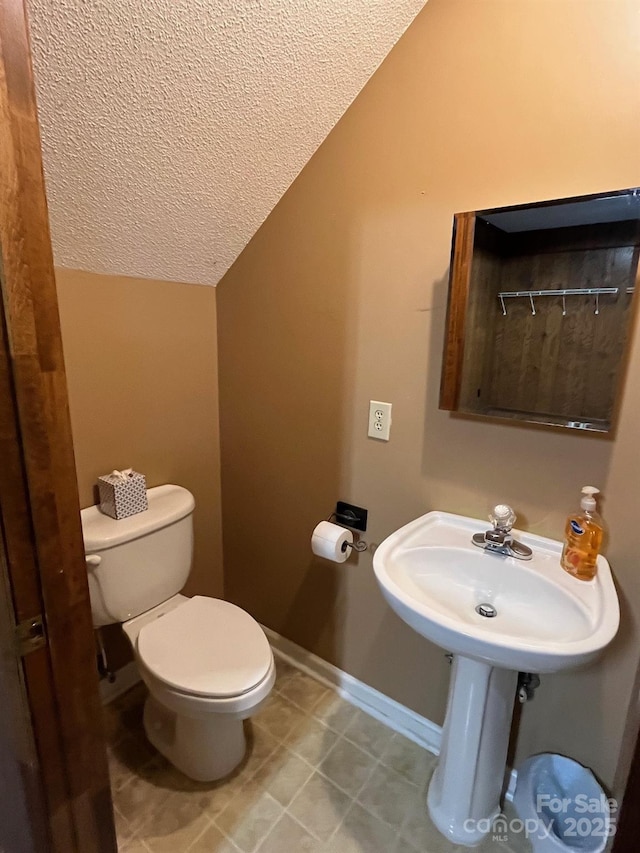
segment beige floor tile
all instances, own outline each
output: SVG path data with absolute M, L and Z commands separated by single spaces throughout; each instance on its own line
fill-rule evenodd
M 239 848 L 232 843 L 216 826 L 210 825 L 192 844 L 188 849 L 188 853 L 239 853 Z M 175 850 L 174 853 L 182 853 L 182 851 Z
M 276 681 L 274 687 L 275 691 L 280 691 L 286 682 L 300 672 L 296 667 L 278 656 L 274 656 L 276 668 Z
M 280 690 L 280 694 L 306 712 L 311 712 L 321 699 L 327 695 L 329 691 L 324 685 L 302 672 L 298 672 L 297 674 L 287 680 Z
M 530 853 L 533 849 L 532 842 L 528 839 L 524 833 L 509 833 L 509 837 L 500 847 L 500 853 L 522 853 Z
M 489 837 L 478 849 L 479 853 L 487 853 L 487 851 L 501 853 L 531 853 L 532 849 L 532 844 L 524 831 L 520 832 L 510 831 L 509 827 L 514 826 L 519 830 L 519 822 L 517 813 L 512 803 L 507 801 L 504 804 L 502 811 L 507 823 L 507 830 L 504 839 L 497 844 Z M 502 835 L 502 830 L 499 826 L 498 828 Z M 493 847 L 487 846 L 493 843 Z
M 120 713 L 114 706 L 113 702 L 103 708 L 103 731 L 108 745 L 116 743 L 126 732 Z
M 189 779 L 178 772 L 174 771 L 181 780 L 181 785 L 172 784 L 168 786 L 171 790 L 170 799 L 171 803 L 191 811 L 205 814 L 212 820 L 221 812 L 242 789 L 248 782 L 244 779 L 229 779 L 212 783 L 199 783 Z
M 506 841 L 500 843 L 498 847 L 495 848 L 497 853 L 532 853 L 533 849 L 532 842 L 523 834 L 515 834 L 511 833 Z M 477 849 L 483 850 L 482 847 Z
M 321 853 L 361 853 L 361 848 L 358 843 L 358 840 L 345 833 L 339 828 L 334 836 L 321 847 Z M 385 850 L 384 853 L 390 853 L 390 850 Z
M 138 834 L 152 853 L 175 853 L 188 850 L 191 845 L 203 832 L 210 825 L 210 821 L 206 814 L 201 811 L 196 802 L 183 799 L 182 795 L 173 794 L 164 803 L 162 809 L 141 827 Z
M 286 739 L 285 744 L 294 752 L 314 767 L 321 762 L 331 749 L 338 739 L 338 734 L 312 717 L 305 717 Z
M 395 845 L 391 849 L 391 853 L 427 853 L 423 850 L 418 850 L 412 845 L 404 839 L 400 837 L 396 840 Z
M 354 798 L 370 776 L 376 763 L 376 759 L 353 744 L 340 737 L 318 766 L 319 770 L 349 795 Z
M 131 840 L 133 836 L 133 832 L 129 822 L 125 820 L 125 819 L 114 805 L 113 814 L 114 812 L 114 822 L 119 849 L 124 848 L 125 844 Z
M 411 845 L 417 850 L 427 850 L 431 853 L 456 853 L 460 850 L 459 846 L 454 844 L 444 837 L 434 825 L 429 817 L 424 796 L 420 796 L 412 805 L 400 830 L 400 837 Z
M 380 759 L 382 764 L 389 767 L 412 782 L 423 787 L 431 774 L 437 762 L 436 756 L 399 733 L 394 733 Z
M 415 809 L 416 805 L 421 802 L 420 790 L 405 778 L 389 768 L 378 764 L 373 773 L 357 797 L 359 803 L 375 816 L 396 827 L 400 827 L 410 810 Z
M 146 740 L 138 738 L 126 733 L 114 744 L 107 745 L 107 753 L 112 790 L 117 791 L 129 780 L 132 774 L 156 757 L 157 753 Z
M 135 735 L 144 737 L 143 716 L 144 702 L 147 695 L 147 689 L 143 683 L 139 682 L 108 706 L 118 717 L 119 723 L 123 730 Z
M 269 757 L 280 745 L 280 741 L 264 729 L 254 725 L 247 728 L 247 747 L 245 755 L 241 763 L 230 775 L 219 781 L 218 786 L 220 790 L 218 794 L 220 800 L 223 787 L 233 796 L 253 778 Z
M 243 789 L 215 819 L 216 825 L 245 853 L 252 853 L 273 827 L 283 812 L 282 806 L 271 796 L 254 785 L 250 784 L 247 788 Z
M 285 739 L 305 718 L 305 713 L 278 693 L 272 693 L 267 703 L 253 719 L 256 724 L 267 731 L 271 735 L 281 741 Z
M 285 812 L 258 848 L 258 853 L 320 853 L 321 843 L 317 840 L 295 820 Z
M 313 835 L 320 840 L 325 841 L 329 839 L 342 820 L 348 809 L 351 802 L 350 798 L 326 778 L 315 772 L 295 798 L 288 809 L 289 814 L 297 820 Z
M 313 709 L 312 716 L 319 720 L 333 730 L 339 733 L 343 733 L 354 717 L 357 710 L 355 706 L 342 699 L 330 690 L 326 695 L 322 697 L 318 703 Z
M 378 758 L 385 752 L 394 733 L 385 725 L 363 711 L 358 709 L 344 732 L 344 736 L 361 748 Z
M 123 713 L 131 709 L 139 709 L 141 708 L 148 693 L 147 689 L 143 681 L 138 681 L 135 685 L 115 699 L 111 704 L 119 713 Z
M 153 780 L 147 773 L 149 766 L 138 772 L 146 775 L 134 775 L 127 784 L 114 794 L 114 804 L 133 832 L 147 819 L 149 815 L 157 813 L 171 793 L 168 789 L 154 784 Z
M 167 759 L 157 753 L 151 761 L 141 766 L 135 773 L 135 778 L 142 778 L 158 789 L 162 789 L 169 793 L 194 790 L 200 784 L 189 779 L 171 765 Z M 115 798 L 116 804 L 120 793 L 116 792 Z
M 283 745 L 265 762 L 255 776 L 255 781 L 267 791 L 284 807 L 288 806 L 291 801 L 304 785 L 313 772 L 313 768 L 305 761 L 296 755 Z
M 393 828 L 374 817 L 355 802 L 350 808 L 342 823 L 328 845 L 327 853 L 352 853 L 391 853 L 396 843 L 396 833 Z
M 280 740 L 272 734 L 266 729 L 252 722 L 247 727 L 246 733 L 247 739 L 247 752 L 242 766 L 246 766 L 251 774 L 257 771 L 269 756 L 271 756 L 280 744 Z
M 130 840 L 123 844 L 118 843 L 118 853 L 150 853 L 149 849 L 143 841 L 133 836 Z
M 146 767 L 146 773 L 157 787 L 166 788 L 172 795 L 172 802 L 195 803 L 200 810 L 207 813 L 212 820 L 243 790 L 247 788 L 256 771 L 265 760 L 258 749 L 253 755 L 249 755 L 248 759 L 230 776 L 216 782 L 198 782 L 185 776 L 167 762 L 155 770 Z M 274 740 L 272 745 L 277 746 L 278 742 Z

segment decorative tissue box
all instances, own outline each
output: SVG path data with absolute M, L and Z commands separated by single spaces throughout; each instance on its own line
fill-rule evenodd
M 98 485 L 100 501 L 100 510 L 107 515 L 115 519 L 120 519 L 148 510 L 148 505 L 145 476 L 130 469 L 122 471 L 114 471 L 110 474 L 98 477 Z

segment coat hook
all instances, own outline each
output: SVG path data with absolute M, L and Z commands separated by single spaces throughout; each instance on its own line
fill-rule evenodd
M 532 316 L 536 316 L 536 312 L 533 297 L 531 293 L 530 292 L 529 296 L 531 307 Z
M 564 294 L 562 297 L 562 317 L 566 316 L 566 298 Z
M 595 298 L 595 307 L 594 314 L 597 315 L 599 314 L 599 295 L 600 294 L 596 293 Z
M 507 316 L 507 312 L 505 303 L 504 298 L 501 293 L 500 295 L 499 293 L 499 298 L 501 303 L 503 316 Z

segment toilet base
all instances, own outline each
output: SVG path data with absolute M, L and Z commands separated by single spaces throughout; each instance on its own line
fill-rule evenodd
M 150 694 L 146 700 L 144 710 L 144 726 L 147 737 L 153 746 L 186 776 L 196 781 L 207 782 L 215 781 L 228 775 L 241 763 L 246 751 L 246 742 L 242 718 L 228 714 L 210 714 L 205 717 L 190 717 L 176 713 L 161 704 Z

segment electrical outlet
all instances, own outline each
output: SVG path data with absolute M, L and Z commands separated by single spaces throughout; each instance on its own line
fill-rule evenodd
M 370 400 L 369 415 L 368 436 L 381 440 L 388 441 L 390 436 L 391 419 L 392 404 L 378 401 Z

